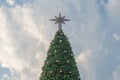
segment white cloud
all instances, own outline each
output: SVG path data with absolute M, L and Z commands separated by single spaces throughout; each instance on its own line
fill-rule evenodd
M 96 70 L 93 66 L 92 64 L 91 66 L 91 57 L 93 54 L 92 55 L 92 51 L 92 50 L 90 49 L 86 50 L 80 53 L 78 57 L 76 59 L 77 63 L 79 63 L 81 69 L 82 67 L 83 71 L 80 71 L 85 73 L 81 73 L 84 77 L 81 78 L 84 80 L 94 80 L 96 75 Z M 92 73 L 92 74 L 91 75 L 91 73 Z
M 40 71 L 43 64 L 44 59 L 46 54 L 45 54 L 48 47 L 49 40 L 48 42 L 48 40 L 41 31 L 43 30 L 39 30 L 38 26 L 36 26 L 34 21 L 33 21 L 31 12 L 29 8 L 25 7 L 25 5 L 23 6 L 17 6 L 13 8 L 0 8 L 1 9 L 0 14 L 0 25 L 1 23 L 0 30 L 0 42 L 2 43 L 0 47 L 0 58 L 1 66 L 4 67 L 9 68 L 12 73 L 12 76 L 7 79 L 10 80 L 18 80 L 18 78 L 21 80 L 30 80 L 37 79 L 39 78 L 38 74 L 39 75 L 41 71 Z M 45 26 L 41 24 L 39 27 L 45 27 Z M 17 75 L 19 76 L 14 76 Z M 42 55 L 42 59 L 41 57 Z
M 119 19 L 120 18 L 120 14 L 119 16 L 120 12 L 119 8 L 120 6 L 120 0 L 109 0 L 107 7 L 106 5 L 107 9 L 108 12 L 109 16 L 110 17 L 114 17 L 112 18 Z
M 7 16 L 5 12 L 4 14 L 4 10 L 0 9 L 0 25 L 1 23 L 0 30 L 0 35 L 1 33 L 0 38 L 1 44 L 0 49 L 0 53 L 1 57 L 0 55 L 0 61 L 2 66 L 5 67 L 10 68 L 8 67 L 16 69 L 18 71 L 22 70 L 23 67 L 20 65 L 22 65 L 22 61 L 20 61 L 18 57 L 17 57 L 15 53 L 15 49 L 12 43 L 11 44 L 12 41 L 10 37 L 9 38 L 10 34 L 9 36 L 9 31 L 7 27 L 8 26 L 7 23 L 8 23 L 7 20 L 6 16 Z M 18 65 L 15 64 L 18 63 Z
M 87 50 L 83 52 L 82 51 L 78 57 L 78 63 L 79 61 L 82 62 L 84 64 L 85 63 L 86 64 L 87 57 L 90 55 L 91 55 L 92 51 L 90 50 L 91 49 Z
M 6 0 L 7 3 L 12 6 L 13 5 L 15 4 L 15 0 Z

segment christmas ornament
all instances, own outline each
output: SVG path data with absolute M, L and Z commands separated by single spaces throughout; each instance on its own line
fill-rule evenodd
M 62 72 L 62 68 L 60 71 L 60 75 Z
M 56 60 L 57 64 L 59 61 L 60 60 Z
M 69 63 L 69 60 L 67 60 L 67 63 Z
M 54 71 L 50 71 L 50 74 L 54 73 L 52 72 Z
M 73 72 L 70 71 L 67 73 L 71 74 Z
M 58 51 L 55 50 L 54 52 L 56 53 Z
M 62 40 L 59 40 L 59 42 L 62 42 Z
M 64 51 L 65 54 L 67 51 Z

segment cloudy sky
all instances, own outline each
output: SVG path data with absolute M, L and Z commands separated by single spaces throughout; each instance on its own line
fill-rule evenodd
M 76 60 L 82 80 L 120 80 L 120 8 L 120 0 L 0 0 L 0 80 L 39 80 L 39 77 L 41 72 L 41 68 L 43 65 L 49 45 L 50 41 L 53 39 L 54 35 L 57 30 L 57 25 L 54 25 L 54 22 L 50 22 L 49 19 L 54 18 L 55 15 L 56 17 L 60 11 L 64 17 L 65 14 L 66 18 L 67 18 L 71 20 L 72 21 L 66 23 L 63 27 L 63 31 L 67 36 L 68 37 L 72 47 Z

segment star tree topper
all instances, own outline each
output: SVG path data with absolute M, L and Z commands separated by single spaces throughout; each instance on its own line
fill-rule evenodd
M 67 19 L 66 20 L 64 15 L 62 18 L 61 13 L 59 13 L 59 17 L 55 16 L 55 19 L 50 19 L 50 21 L 55 21 L 55 24 L 58 24 L 58 29 L 61 30 L 62 28 L 62 23 L 65 24 L 65 21 L 71 21 Z

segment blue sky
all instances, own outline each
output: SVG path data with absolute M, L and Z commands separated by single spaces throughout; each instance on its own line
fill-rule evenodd
M 65 14 L 66 18 L 67 18 L 71 20 L 72 21 L 66 23 L 63 27 L 63 31 L 67 36 L 68 37 L 72 47 L 82 80 L 120 80 L 120 24 L 120 9 L 119 11 L 120 4 L 120 0 L 26 0 L 0 0 L 0 80 L 39 80 L 39 77 L 41 72 L 41 68 L 43 65 L 50 42 L 53 39 L 54 35 L 57 30 L 57 25 L 54 25 L 54 22 L 50 22 L 49 19 L 54 18 L 54 16 L 58 16 L 58 14 L 60 11 L 64 17 Z

